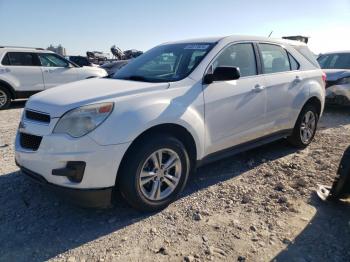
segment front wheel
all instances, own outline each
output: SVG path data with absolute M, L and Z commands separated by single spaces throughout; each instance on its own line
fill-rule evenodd
M 0 87 L 0 110 L 5 109 L 9 107 L 11 102 L 11 97 L 9 92 L 4 88 Z
M 292 135 L 288 137 L 288 141 L 293 145 L 300 148 L 304 148 L 308 146 L 312 141 L 316 133 L 319 117 L 317 108 L 314 105 L 310 104 L 304 107 L 300 114 L 294 127 Z
M 188 154 L 182 142 L 171 136 L 159 135 L 145 139 L 140 143 L 135 144 L 128 153 L 121 167 L 120 177 L 120 181 L 119 185 L 121 193 L 128 203 L 138 210 L 145 211 L 154 211 L 164 208 L 178 197 L 182 191 L 187 181 L 190 168 L 190 163 Z

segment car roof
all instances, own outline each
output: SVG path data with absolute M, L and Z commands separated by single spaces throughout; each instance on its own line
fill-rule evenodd
M 295 46 L 306 46 L 306 44 L 302 42 L 298 41 L 291 40 L 279 38 L 259 37 L 260 36 L 239 35 L 232 35 L 228 36 L 210 37 L 198 38 L 188 39 L 184 40 L 168 42 L 162 44 L 170 44 L 201 43 L 215 43 L 221 41 L 231 42 L 240 41 L 252 41 L 269 42 L 273 42 L 283 44 L 287 44 Z
M 7 52 L 27 52 L 44 53 L 53 53 L 52 51 L 41 48 L 27 47 L 8 46 L 7 46 L 0 46 L 0 52 L 6 51 Z
M 350 54 L 350 50 L 344 50 L 342 51 L 334 51 L 325 53 L 321 53 L 320 55 L 324 55 L 335 54 Z

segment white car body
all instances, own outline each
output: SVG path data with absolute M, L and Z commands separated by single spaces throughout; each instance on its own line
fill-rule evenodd
M 271 141 L 286 136 L 291 132 L 304 105 L 313 98 L 319 101 L 321 115 L 324 107 L 325 89 L 321 71 L 293 47 L 306 45 L 292 41 L 276 40 L 266 38 L 239 36 L 198 39 L 175 43 L 202 43 L 213 42 L 217 43 L 189 76 L 179 81 L 163 83 L 151 83 L 110 79 L 97 79 L 85 80 L 64 85 L 32 96 L 28 101 L 25 109 L 50 115 L 51 121 L 47 124 L 28 119 L 23 115 L 15 144 L 17 165 L 40 175 L 50 184 L 73 189 L 101 189 L 114 187 L 119 167 L 125 153 L 135 140 L 146 131 L 162 125 L 174 125 L 184 128 L 192 137 L 195 144 L 196 160 L 203 163 L 211 158 L 215 159 L 216 153 L 240 146 L 264 138 Z M 268 74 L 261 73 L 252 77 L 242 77 L 237 80 L 217 82 L 206 85 L 201 81 L 213 60 L 229 45 L 238 43 L 269 43 L 283 47 L 301 64 L 299 70 Z M 81 106 L 106 102 L 114 102 L 114 109 L 109 117 L 97 128 L 81 138 L 74 138 L 68 135 L 52 133 L 57 123 L 65 113 Z M 52 176 L 52 169 L 64 168 L 68 161 L 86 161 L 84 177 L 80 183 L 75 183 L 63 176 Z M 35 151 L 21 147 L 20 132 L 42 137 L 40 147 Z
M 22 98 L 26 98 L 35 93 L 63 84 L 88 78 L 97 77 L 103 77 L 107 75 L 106 71 L 102 69 L 93 67 L 76 67 L 64 58 L 48 50 L 31 48 L 9 47 L 0 47 L 0 86 L 7 89 L 11 95 L 11 99 Z M 30 54 L 36 59 L 37 63 L 30 65 L 14 65 L 10 63 L 5 63 L 5 59 L 8 59 L 8 55 L 13 53 L 17 54 L 20 53 Z M 46 66 L 42 64 L 37 55 L 51 54 L 56 56 L 63 61 L 66 61 L 67 65 L 66 67 L 56 66 Z

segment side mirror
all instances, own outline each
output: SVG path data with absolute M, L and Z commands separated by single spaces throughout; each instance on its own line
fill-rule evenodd
M 206 84 L 210 84 L 215 81 L 225 81 L 236 80 L 240 78 L 240 72 L 239 68 L 235 67 L 228 67 L 224 66 L 222 67 L 218 67 L 215 69 L 213 74 L 208 74 L 204 76 L 203 83 Z

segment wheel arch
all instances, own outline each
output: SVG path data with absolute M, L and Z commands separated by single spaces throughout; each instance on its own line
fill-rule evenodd
M 140 146 L 144 140 L 152 136 L 155 136 L 161 134 L 165 134 L 172 135 L 183 143 L 189 155 L 190 160 L 192 169 L 196 167 L 196 163 L 198 151 L 198 146 L 195 139 L 191 133 L 184 126 L 177 124 L 169 123 L 161 124 L 153 126 L 147 129 L 140 134 L 136 138 L 130 145 L 126 151 L 121 161 L 119 166 L 115 185 L 118 181 L 119 176 L 120 177 L 119 173 L 123 164 L 125 164 L 129 155 L 135 147 Z
M 320 116 L 322 112 L 322 104 L 319 98 L 315 96 L 313 96 L 309 98 L 305 103 L 303 107 L 303 109 L 308 105 L 315 105 L 317 109 L 319 117 L 320 117 Z
M 11 95 L 11 99 L 15 99 L 16 98 L 16 94 L 14 89 L 9 83 L 5 81 L 0 79 L 0 86 L 6 88 L 8 91 L 9 89 L 9 91 Z

